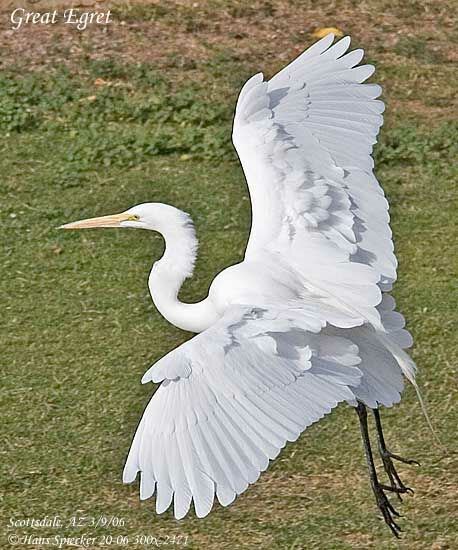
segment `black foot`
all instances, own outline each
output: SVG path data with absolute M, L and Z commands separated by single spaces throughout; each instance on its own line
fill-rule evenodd
M 390 486 L 385 489 L 396 493 L 399 499 L 402 500 L 401 495 L 406 493 L 410 494 L 414 494 L 414 491 L 403 483 L 394 465 L 393 460 L 397 460 L 406 464 L 411 464 L 420 465 L 417 461 L 403 458 L 390 452 L 379 445 L 379 450 L 384 469 L 390 481 Z
M 390 483 L 390 487 L 385 487 L 385 489 L 396 493 L 400 501 L 402 501 L 401 495 L 406 493 L 413 494 L 414 492 L 411 488 L 405 485 L 400 478 L 394 465 L 393 459 L 394 460 L 411 465 L 413 464 L 420 465 L 416 460 L 406 459 L 387 450 L 385 442 L 381 423 L 380 414 L 378 409 L 374 409 L 373 412 L 376 424 L 377 431 L 378 445 L 379 452 L 381 457 L 384 469 L 388 477 Z
M 371 487 L 374 494 L 377 506 L 381 513 L 385 522 L 395 537 L 400 538 L 401 528 L 397 523 L 395 518 L 401 517 L 387 497 L 386 492 L 394 492 L 401 499 L 400 494 L 412 491 L 411 489 L 405 486 L 400 479 L 393 464 L 393 459 L 401 459 L 387 450 L 384 439 L 380 420 L 378 410 L 373 410 L 377 425 L 378 440 L 380 453 L 383 461 L 384 468 L 390 481 L 390 485 L 385 485 L 379 482 L 378 476 L 373 458 L 369 434 L 366 407 L 362 402 L 358 402 L 356 409 L 360 424 L 361 432 L 369 474 Z
M 372 486 L 378 508 L 382 514 L 384 520 L 387 525 L 396 538 L 400 538 L 401 527 L 397 524 L 394 518 L 397 517 L 402 517 L 396 510 L 390 502 L 385 494 L 385 490 L 392 490 L 391 488 L 377 483 Z

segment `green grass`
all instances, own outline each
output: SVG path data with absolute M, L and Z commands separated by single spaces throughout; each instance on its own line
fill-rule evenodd
M 0 76 L 0 126 L 5 137 L 0 146 L 3 194 L 0 213 L 3 314 L 1 318 L 2 360 L 2 458 L 1 462 L 2 548 L 8 547 L 5 537 L 13 532 L 50 536 L 57 532 L 51 529 L 8 528 L 8 519 L 59 515 L 65 521 L 75 515 L 124 518 L 123 527 L 65 527 L 58 534 L 127 535 L 130 548 L 144 548 L 135 535 L 188 535 L 188 548 L 337 549 L 451 549 L 457 547 L 456 436 L 457 416 L 457 296 L 456 123 L 425 120 L 423 112 L 405 117 L 399 110 L 389 116 L 376 153 L 378 175 L 390 199 L 393 229 L 401 268 L 395 295 L 417 342 L 412 354 L 420 366 L 419 379 L 439 436 L 449 449 L 447 456 L 436 449 L 410 387 L 401 405 L 384 413 L 388 442 L 401 454 L 420 460 L 421 468 L 400 467 L 403 477 L 417 492 L 402 505 L 406 534 L 401 542 L 394 541 L 376 513 L 368 485 L 355 414 L 347 407 L 341 407 L 323 421 L 307 430 L 296 444 L 289 445 L 259 481 L 226 510 L 217 506 L 208 518 L 175 521 L 169 513 L 156 517 L 151 500 L 139 503 L 136 486 L 122 486 L 120 475 L 134 430 L 154 387 L 138 383 L 149 365 L 189 336 L 166 323 L 153 308 L 146 285 L 150 265 L 162 254 L 162 240 L 146 232 L 109 230 L 66 234 L 55 229 L 61 222 L 118 211 L 147 200 L 171 203 L 193 214 L 201 244 L 195 276 L 185 284 L 181 297 L 187 301 L 203 298 L 216 272 L 241 259 L 249 229 L 249 202 L 240 168 L 230 145 L 231 114 L 239 85 L 251 67 L 220 43 L 199 66 L 199 77 L 179 83 L 154 64 L 87 59 L 74 72 L 57 62 L 52 73 L 37 70 L 24 76 L 16 65 L 5 66 Z M 380 78 L 388 84 L 388 98 L 393 89 L 405 90 L 411 74 L 432 75 L 425 48 L 405 42 L 396 53 L 409 56 L 407 74 L 403 64 L 381 64 Z M 130 21 L 149 17 L 150 11 L 130 11 Z M 154 11 L 173 27 L 173 13 Z M 233 17 L 253 17 L 238 5 Z M 441 65 L 437 70 L 438 77 L 449 69 Z M 431 97 L 438 97 L 437 88 L 431 87 Z M 95 85 L 97 77 L 110 84 Z M 410 59 L 412 47 L 419 58 Z

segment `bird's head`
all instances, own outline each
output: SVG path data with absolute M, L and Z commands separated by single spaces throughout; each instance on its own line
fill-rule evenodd
M 177 209 L 169 205 L 160 203 L 145 203 L 135 206 L 121 213 L 99 217 L 80 220 L 60 226 L 60 229 L 82 229 L 122 227 L 147 229 L 162 232 L 165 224 L 174 217 L 176 217 L 177 213 L 184 214 Z

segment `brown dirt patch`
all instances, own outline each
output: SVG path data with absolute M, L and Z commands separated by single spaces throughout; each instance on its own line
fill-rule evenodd
M 388 117 L 418 117 L 428 120 L 448 119 L 457 112 L 456 87 L 456 71 L 453 63 L 458 57 L 458 45 L 455 37 L 456 16 L 449 2 L 423 2 L 401 3 L 393 1 L 366 0 L 356 7 L 352 1 L 323 2 L 318 6 L 313 2 L 282 1 L 228 2 L 223 0 L 189 1 L 109 1 L 81 0 L 65 2 L 54 0 L 22 0 L 28 10 L 42 11 L 52 8 L 59 10 L 72 5 L 84 10 L 114 9 L 113 22 L 106 26 L 92 24 L 83 32 L 61 21 L 52 25 L 25 25 L 17 30 L 11 30 L 11 5 L 21 5 L 8 0 L 0 5 L 0 47 L 2 51 L 0 66 L 22 67 L 24 71 L 50 69 L 58 64 L 65 64 L 74 72 L 80 71 L 83 59 L 112 59 L 119 63 L 146 63 L 154 66 L 176 84 L 184 80 L 208 79 L 203 63 L 210 61 L 224 68 L 228 58 L 233 65 L 243 65 L 248 73 L 263 70 L 268 75 L 272 74 L 314 41 L 312 34 L 318 28 L 334 26 L 351 35 L 356 46 L 364 46 L 371 60 L 376 61 L 389 106 Z M 408 48 L 403 56 L 392 53 L 401 40 L 407 41 Z M 432 65 L 422 58 L 424 48 L 439 61 Z

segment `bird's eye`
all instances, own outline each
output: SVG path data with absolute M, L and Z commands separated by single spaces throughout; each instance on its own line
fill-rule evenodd
M 140 218 L 140 216 L 138 215 L 131 215 L 130 220 L 133 221 L 138 221 Z

